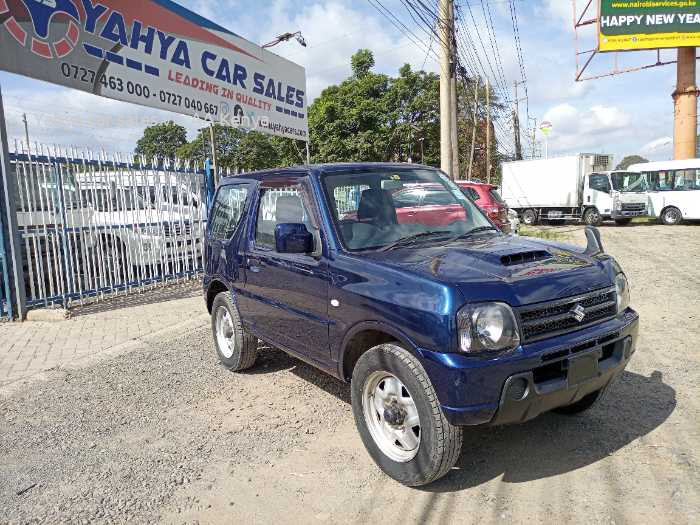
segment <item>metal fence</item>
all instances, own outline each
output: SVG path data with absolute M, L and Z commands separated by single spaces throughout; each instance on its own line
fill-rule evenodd
M 165 163 L 159 168 L 135 164 L 132 159 L 42 148 L 31 153 L 16 147 L 15 153 L 10 155 L 13 175 L 16 179 L 15 197 L 17 220 L 21 238 L 28 309 L 59 304 L 66 307 L 112 294 L 129 292 L 169 282 L 192 279 L 203 271 L 203 240 L 206 223 L 205 173 L 176 163 Z
M 9 277 L 9 265 L 7 262 L 6 253 L 5 232 L 3 223 L 4 219 L 4 213 L 2 213 L 2 207 L 0 204 L 0 319 L 12 319 L 12 312 L 10 286 Z

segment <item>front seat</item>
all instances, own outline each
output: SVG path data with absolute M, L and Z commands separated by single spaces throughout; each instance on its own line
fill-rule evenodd
M 387 190 L 367 189 L 362 192 L 357 214 L 359 222 L 369 222 L 379 227 L 383 227 L 398 224 L 397 215 L 391 194 Z

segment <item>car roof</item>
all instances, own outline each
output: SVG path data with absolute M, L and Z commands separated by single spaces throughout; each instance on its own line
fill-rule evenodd
M 304 165 L 282 168 L 276 168 L 247 173 L 243 173 L 224 177 L 222 183 L 229 181 L 261 181 L 267 177 L 276 176 L 295 176 L 312 173 L 327 173 L 358 170 L 383 170 L 422 169 L 437 170 L 437 168 L 418 164 L 398 163 L 374 163 L 364 162 L 362 163 L 331 163 L 308 165 Z

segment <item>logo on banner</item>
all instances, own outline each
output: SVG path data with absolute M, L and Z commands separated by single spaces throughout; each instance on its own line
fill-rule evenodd
M 28 44 L 32 54 L 48 59 L 61 58 L 69 54 L 75 47 L 78 42 L 80 31 L 78 24 L 80 20 L 79 12 L 72 0 L 20 0 L 26 9 L 27 18 L 31 20 L 34 35 L 28 35 L 24 28 L 18 23 L 15 15 L 10 16 L 3 25 L 16 41 L 25 48 Z M 69 18 L 65 34 L 54 40 L 50 40 L 49 30 L 52 18 L 59 15 Z M 0 16 L 11 11 L 6 0 L 0 0 Z

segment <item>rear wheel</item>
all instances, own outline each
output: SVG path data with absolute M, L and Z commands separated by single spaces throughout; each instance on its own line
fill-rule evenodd
M 522 214 L 522 222 L 527 225 L 532 225 L 536 224 L 537 220 L 537 215 L 534 209 L 526 209 Z
M 212 329 L 214 337 L 216 351 L 220 361 L 227 368 L 233 371 L 241 371 L 253 366 L 257 357 L 258 340 L 244 331 L 236 305 L 233 303 L 230 292 L 222 292 L 217 295 L 212 306 Z
M 625 218 L 621 219 L 616 219 L 615 222 L 618 226 L 625 226 L 630 224 L 632 219 L 628 218 Z
M 662 224 L 671 226 L 680 224 L 682 221 L 682 215 L 679 209 L 674 207 L 669 207 L 662 212 L 661 218 Z
M 586 225 L 593 226 L 599 226 L 602 222 L 602 218 L 599 212 L 596 208 L 589 208 L 585 210 L 583 217 L 583 221 Z
M 458 459 L 462 443 L 462 430 L 447 421 L 442 411 L 433 387 L 420 362 L 408 351 L 393 344 L 383 344 L 372 349 L 361 356 L 353 371 L 351 386 L 353 413 L 362 441 L 376 464 L 390 477 L 403 484 L 410 486 L 420 486 L 433 482 L 448 473 Z

